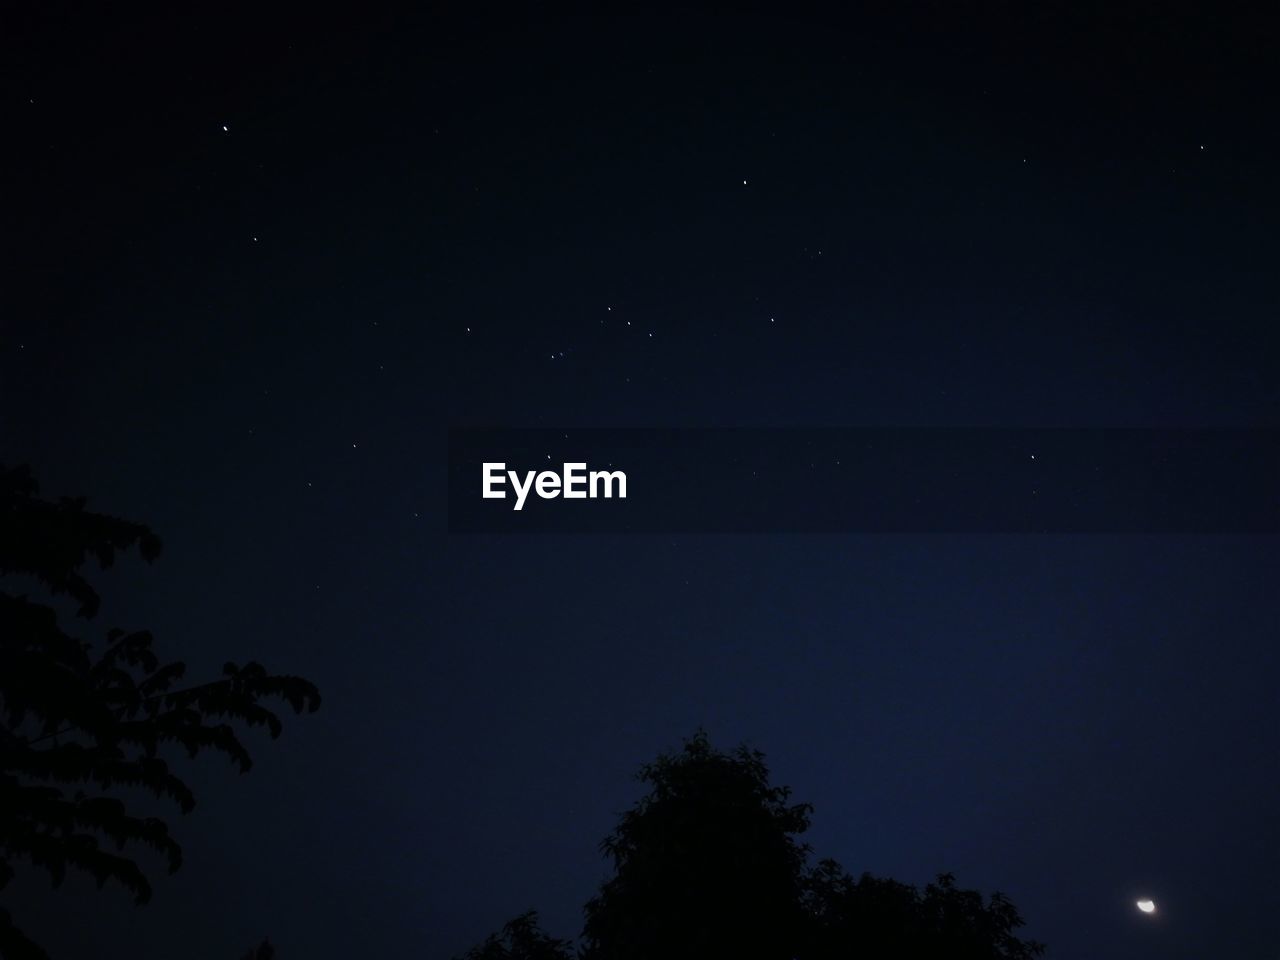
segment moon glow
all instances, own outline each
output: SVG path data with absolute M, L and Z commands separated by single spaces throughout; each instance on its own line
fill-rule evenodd
M 1149 899 L 1141 899 L 1136 902 L 1138 909 L 1144 913 L 1149 914 L 1154 913 L 1156 909 L 1155 903 Z

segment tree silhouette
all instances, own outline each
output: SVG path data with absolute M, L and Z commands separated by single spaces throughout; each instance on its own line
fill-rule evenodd
M 1019 939 L 1014 932 L 1023 922 L 1012 902 L 998 892 L 985 902 L 980 892 L 958 889 L 951 874 L 943 874 L 923 890 L 889 879 L 876 878 L 866 874 L 855 881 L 833 860 L 824 860 L 807 876 L 805 903 L 809 921 L 803 954 L 806 960 L 844 960 L 855 957 L 878 958 L 904 957 L 943 958 L 950 960 L 1030 960 L 1044 952 L 1040 944 Z
M 241 960 L 274 960 L 275 954 L 274 948 L 270 943 L 269 939 L 264 939 L 264 941 L 256 947 L 248 952 Z
M 569 941 L 553 939 L 540 929 L 536 912 L 530 911 L 514 919 L 506 924 L 500 934 L 491 935 L 487 940 L 464 955 L 460 960 L 571 960 L 573 954 Z
M 689 740 L 678 755 L 665 755 L 641 769 L 640 778 L 652 791 L 627 813 L 601 847 L 613 861 L 616 873 L 586 906 L 583 958 L 672 958 L 720 956 L 746 959 L 787 956 L 788 946 L 796 941 L 801 923 L 800 900 L 802 871 L 808 850 L 794 839 L 808 828 L 811 809 L 807 804 L 788 805 L 789 790 L 770 786 L 762 754 L 741 748 L 729 755 L 714 751 L 702 733 Z
M 809 847 L 798 840 L 810 825 L 811 805 L 791 803 L 788 788 L 772 786 L 762 753 L 742 747 L 727 753 L 715 750 L 700 732 L 677 753 L 664 755 L 639 771 L 649 791 L 601 844 L 615 871 L 588 904 L 579 953 L 581 960 L 688 960 L 721 957 L 748 960 L 1030 960 L 1043 952 L 1043 946 L 1014 935 L 1023 922 L 1013 904 L 999 893 L 986 900 L 979 892 L 960 889 L 945 873 L 922 891 L 910 885 L 866 875 L 856 881 L 831 859 L 808 866 Z M 568 956 L 568 943 L 552 940 L 536 927 L 536 914 L 519 918 L 523 939 L 492 937 L 463 960 L 514 960 Z M 520 952 L 519 943 L 555 943 L 557 953 Z
M 245 773 L 252 762 L 232 723 L 266 727 L 274 739 L 282 731 L 279 717 L 259 701 L 279 697 L 298 713 L 319 708 L 319 691 L 305 679 L 271 674 L 258 663 L 225 664 L 220 679 L 177 689 L 185 671 L 181 662 L 161 663 L 148 632 L 109 631 L 102 651 L 61 631 L 54 607 L 0 590 L 0 890 L 11 880 L 16 862 L 25 861 L 47 871 L 58 886 L 70 868 L 89 873 L 101 886 L 111 879 L 128 889 L 140 905 L 151 897 L 151 884 L 128 850 L 138 843 L 164 855 L 171 873 L 181 865 L 181 849 L 162 819 L 134 815 L 108 792 L 121 786 L 141 787 L 189 812 L 196 803 L 191 791 L 160 756 L 164 750 L 180 749 L 193 757 L 205 750 L 225 754 Z M 53 595 L 69 595 L 83 619 L 95 616 L 100 598 L 81 571 L 93 559 L 105 570 L 118 553 L 136 547 L 147 562 L 159 555 L 160 541 L 146 526 L 86 511 L 84 499 L 42 500 L 28 470 L 0 468 L 0 574 L 30 577 Z M 44 953 L 13 926 L 7 913 L 0 910 L 0 956 L 45 957 Z

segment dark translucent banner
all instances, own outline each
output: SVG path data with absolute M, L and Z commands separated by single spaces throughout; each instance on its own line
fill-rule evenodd
M 468 429 L 449 432 L 449 531 L 456 533 L 929 533 L 1188 533 L 1273 534 L 1280 532 L 1280 430 L 1030 429 L 875 428 L 751 429 Z

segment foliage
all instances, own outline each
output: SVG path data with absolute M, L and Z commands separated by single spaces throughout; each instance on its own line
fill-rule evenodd
M 551 938 L 540 929 L 536 912 L 530 911 L 508 922 L 499 934 L 492 935 L 481 944 L 467 952 L 460 960 L 569 960 L 573 956 L 570 942 Z
M 1032 960 L 1044 951 L 1040 944 L 1019 939 L 1014 932 L 1023 922 L 1012 902 L 997 892 L 986 902 L 978 891 L 958 889 L 951 874 L 942 874 L 922 892 L 913 886 L 865 874 L 855 882 L 834 860 L 823 860 L 808 874 L 805 895 L 806 913 L 810 919 L 804 954 L 805 960 L 912 957 L 957 960 Z
M 831 859 L 808 865 L 809 848 L 798 839 L 809 827 L 812 806 L 792 803 L 788 788 L 771 786 L 763 755 L 743 747 L 727 753 L 715 750 L 700 732 L 677 753 L 662 756 L 639 772 L 649 790 L 601 845 L 615 871 L 588 905 L 579 956 L 583 960 L 676 960 L 727 956 L 740 960 L 1033 960 L 1044 948 L 1014 935 L 1023 921 L 1008 898 L 958 888 L 949 874 L 923 889 L 866 874 L 856 881 Z M 512 936 L 512 924 L 462 960 L 567 960 L 568 943 L 552 940 L 536 928 L 535 914 L 518 919 L 524 939 Z M 554 944 L 554 952 L 537 953 L 520 944 Z
M 302 678 L 271 674 L 258 663 L 226 664 L 217 680 L 183 688 L 174 686 L 185 676 L 184 664 L 159 660 L 150 633 L 111 630 L 101 651 L 61 630 L 54 607 L 0 590 L 0 889 L 12 878 L 15 864 L 23 860 L 47 871 L 57 886 L 72 868 L 92 875 L 101 886 L 110 880 L 124 886 L 140 904 L 151 898 L 151 883 L 131 854 L 137 844 L 162 854 L 171 872 L 181 865 L 181 849 L 162 819 L 134 815 L 110 792 L 121 787 L 141 787 L 189 812 L 196 802 L 192 792 L 161 755 L 167 749 L 180 749 L 192 757 L 205 751 L 225 754 L 245 773 L 252 761 L 233 724 L 264 726 L 274 738 L 282 732 L 280 718 L 261 701 L 277 697 L 298 713 L 316 710 L 321 700 L 315 686 Z M 120 552 L 136 547 L 148 562 L 159 554 L 160 541 L 147 527 L 85 510 L 85 500 L 42 501 L 27 469 L 0 469 L 0 574 L 30 577 L 54 595 L 68 595 L 86 620 L 97 613 L 100 598 L 82 572 L 91 559 L 105 570 Z M 23 940 L 4 915 L 0 915 L 0 954 L 19 956 Z
M 601 845 L 616 871 L 587 906 L 583 956 L 587 958 L 622 958 L 731 956 L 741 958 L 782 956 L 798 934 L 801 872 L 808 849 L 794 839 L 808 828 L 810 808 L 807 804 L 788 805 L 789 790 L 770 786 L 762 754 L 742 748 L 731 754 L 718 753 L 700 732 L 676 755 L 665 755 L 641 769 L 640 779 L 650 786 L 650 793 L 622 817 L 616 830 Z

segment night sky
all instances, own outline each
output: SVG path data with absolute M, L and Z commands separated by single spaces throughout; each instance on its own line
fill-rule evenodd
M 58 895 L 30 872 L 6 897 L 21 925 L 56 956 L 171 957 L 179 934 L 194 958 L 235 958 L 268 934 L 282 957 L 451 957 L 529 907 L 566 938 L 607 869 L 597 844 L 640 793 L 634 770 L 701 726 L 722 747 L 745 741 L 767 753 L 774 778 L 817 807 L 809 841 L 848 868 L 921 884 L 946 869 L 964 886 L 1008 893 L 1054 958 L 1262 957 L 1280 938 L 1278 547 L 1275 536 L 750 535 L 472 536 L 445 533 L 446 432 L 450 427 L 1280 426 L 1277 135 L 1270 98 L 1274 26 L 1180 4 L 878 4 L 830 15 L 720 6 L 696 12 L 436 11 L 290 16 L 217 7 L 160 15 L 105 10 L 62 16 L 41 4 L 4 14 L 3 308 L 0 312 L 0 463 L 31 463 L 46 495 L 89 495 L 91 508 L 151 524 L 166 546 L 153 568 L 131 558 L 100 577 L 104 611 L 78 632 L 99 640 L 110 625 L 154 630 L 159 650 L 200 675 L 248 658 L 313 679 L 325 697 L 318 715 L 289 719 L 279 743 L 254 737 L 256 768 L 242 779 L 217 758 L 190 766 L 200 806 L 173 824 L 187 863 L 138 911 L 124 892 L 73 878 Z

